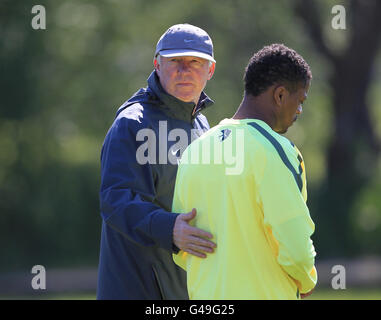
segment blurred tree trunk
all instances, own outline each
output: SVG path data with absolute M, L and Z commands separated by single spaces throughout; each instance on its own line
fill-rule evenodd
M 366 99 L 369 86 L 372 80 L 372 70 L 378 51 L 380 43 L 381 21 L 381 1 L 377 0 L 352 1 L 345 5 L 346 13 L 346 30 L 337 30 L 333 32 L 349 32 L 348 43 L 345 50 L 338 53 L 329 48 L 323 37 L 323 27 L 319 15 L 319 8 L 314 0 L 303 1 L 297 0 L 295 4 L 295 12 L 305 23 L 305 28 L 318 51 L 328 60 L 332 67 L 332 72 L 329 81 L 332 90 L 333 134 L 327 150 L 327 176 L 321 191 L 316 198 L 318 212 L 315 212 L 316 220 L 322 223 L 316 231 L 316 242 L 325 247 L 328 255 L 336 255 L 347 256 L 356 249 L 352 240 L 352 231 L 349 213 L 359 193 L 369 181 L 377 165 L 377 159 L 380 152 L 380 145 L 374 132 L 369 109 Z M 330 11 L 325 14 L 335 17 Z

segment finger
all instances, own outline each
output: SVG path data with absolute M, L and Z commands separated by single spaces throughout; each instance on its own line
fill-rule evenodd
M 191 234 L 195 236 L 201 237 L 208 238 L 212 239 L 213 237 L 214 236 L 210 233 L 201 229 L 195 227 L 189 226 L 190 230 L 189 229 L 189 234 Z
M 193 249 L 191 250 L 203 253 L 213 253 L 214 251 L 215 250 L 211 247 L 207 246 L 197 245 L 193 243 L 192 243 L 188 245 L 188 248 Z
M 190 254 L 191 254 L 200 258 L 206 258 L 206 254 L 196 251 L 195 251 L 191 249 L 184 250 L 187 252 Z
M 182 215 L 182 219 L 186 221 L 189 221 L 195 218 L 197 212 L 195 208 L 193 208 L 192 211 L 186 214 L 184 214 Z
M 216 244 L 214 242 L 195 236 L 191 235 L 189 236 L 188 237 L 188 241 L 192 244 L 200 246 L 205 247 L 212 249 L 216 248 Z

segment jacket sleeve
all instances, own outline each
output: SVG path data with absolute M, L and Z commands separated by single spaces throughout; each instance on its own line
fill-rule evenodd
M 259 191 L 264 213 L 264 221 L 266 228 L 271 230 L 272 235 L 277 245 L 277 261 L 285 271 L 295 282 L 301 293 L 306 293 L 313 289 L 317 281 L 317 275 L 314 263 L 315 252 L 313 244 L 310 238 L 314 231 L 314 224 L 309 214 L 308 207 L 291 171 L 287 168 L 279 157 L 275 157 L 270 155 L 266 159 L 262 177 L 259 188 Z
M 139 121 L 122 117 L 116 119 L 106 136 L 101 153 L 101 172 L 100 205 L 102 218 L 109 226 L 129 239 L 129 240 L 144 246 L 158 246 L 173 252 L 173 229 L 177 214 L 171 213 L 154 204 L 155 194 L 154 176 L 151 165 L 147 163 L 142 165 L 138 163 L 136 153 L 140 142 L 136 142 L 136 134 L 140 126 Z

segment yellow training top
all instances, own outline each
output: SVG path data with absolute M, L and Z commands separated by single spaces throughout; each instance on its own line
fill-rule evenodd
M 213 234 L 217 247 L 214 253 L 202 259 L 181 251 L 174 258 L 175 263 L 187 271 L 187 284 L 190 299 L 299 299 L 299 293 L 309 292 L 317 283 L 317 274 L 314 265 L 315 251 L 310 237 L 314 231 L 314 225 L 306 205 L 307 196 L 305 171 L 303 159 L 299 151 L 289 140 L 273 131 L 264 121 L 254 119 L 236 120 L 226 118 L 188 146 L 182 156 L 178 169 L 172 211 L 179 213 L 186 213 L 196 207 L 197 215 L 192 224 Z

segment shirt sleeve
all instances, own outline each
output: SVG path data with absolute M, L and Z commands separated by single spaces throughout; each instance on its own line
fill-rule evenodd
M 314 264 L 315 250 L 311 239 L 310 238 L 314 231 L 314 224 L 310 216 L 309 211 L 302 193 L 297 184 L 293 174 L 278 155 L 267 153 L 263 174 L 259 187 L 260 199 L 262 203 L 264 215 L 264 222 L 266 227 L 271 229 L 272 235 L 277 243 L 278 247 L 277 260 L 286 273 L 294 280 L 301 293 L 306 293 L 313 289 L 317 281 L 317 274 Z
M 136 139 L 136 133 L 139 127 L 139 122 L 135 120 L 121 117 L 116 119 L 106 136 L 101 154 L 101 172 L 100 205 L 102 218 L 109 226 L 129 239 L 129 240 L 144 246 L 158 246 L 173 252 L 173 229 L 177 214 L 168 212 L 154 203 L 155 195 L 154 175 L 151 165 L 147 163 L 143 165 L 139 164 L 136 158 L 136 152 L 139 145 Z

